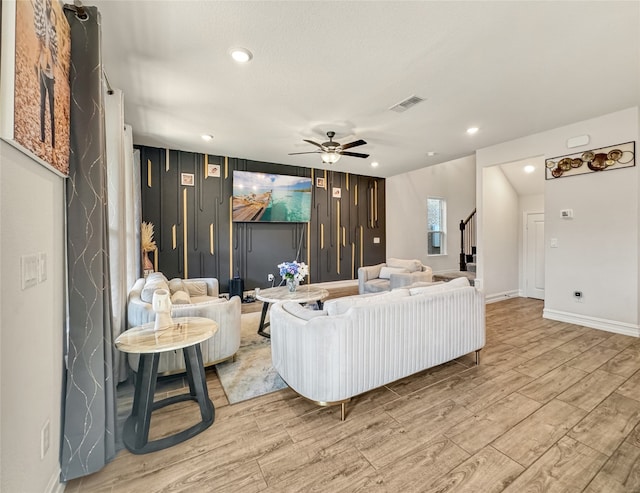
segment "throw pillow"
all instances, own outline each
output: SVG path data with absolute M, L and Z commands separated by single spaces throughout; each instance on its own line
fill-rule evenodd
M 414 272 L 422 270 L 422 264 L 420 260 L 414 259 L 409 260 L 393 258 L 389 258 L 386 263 L 388 267 L 403 268 L 410 272 Z
M 190 304 L 191 302 L 190 294 L 183 290 L 179 290 L 174 292 L 171 296 L 171 300 L 172 304 Z
M 184 281 L 184 284 L 191 297 L 192 296 L 206 296 L 208 292 L 207 289 L 207 283 L 204 281 L 198 281 L 190 280 L 188 281 Z
M 160 272 L 152 272 L 147 275 L 146 280 L 147 281 L 152 281 L 161 280 L 165 282 L 166 283 L 168 283 L 168 280 L 164 274 Z
M 409 270 L 399 267 L 388 267 L 386 266 L 381 268 L 379 278 L 384 279 L 390 279 L 391 274 L 400 274 L 409 273 Z
M 169 288 L 172 295 L 176 292 L 181 291 L 186 291 L 186 287 L 184 286 L 183 279 L 179 278 L 174 278 L 169 281 Z
M 304 307 L 298 303 L 291 301 L 283 303 L 282 308 L 288 313 L 296 317 L 307 321 L 317 317 L 323 316 L 327 316 L 327 311 L 323 310 L 312 310 Z
M 144 287 L 141 292 L 140 296 L 141 300 L 147 303 L 152 303 L 153 297 L 154 292 L 158 289 L 164 289 L 169 291 L 169 287 L 167 282 L 159 277 L 154 279 L 146 281 Z

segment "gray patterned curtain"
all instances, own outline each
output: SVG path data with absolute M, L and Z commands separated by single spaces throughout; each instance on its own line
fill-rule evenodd
M 86 7 L 87 19 L 77 19 L 73 6 L 65 6 L 65 13 L 71 28 L 71 140 L 70 171 L 67 183 L 67 246 L 68 292 L 67 365 L 64 384 L 61 455 L 61 480 L 66 481 L 92 473 L 100 469 L 115 456 L 116 403 L 115 398 L 114 363 L 109 272 L 108 239 L 107 180 L 106 170 L 100 23 L 99 13 L 95 7 Z

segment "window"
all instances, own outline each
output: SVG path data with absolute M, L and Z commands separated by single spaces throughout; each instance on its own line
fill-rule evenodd
M 446 200 L 438 198 L 427 198 L 427 209 L 428 223 L 427 227 L 428 235 L 428 255 L 442 255 L 446 254 L 445 242 L 446 226 Z

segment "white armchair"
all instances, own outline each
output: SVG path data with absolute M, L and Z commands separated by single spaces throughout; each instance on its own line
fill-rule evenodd
M 154 321 L 155 317 L 151 302 L 154 290 L 158 288 L 169 289 L 172 295 L 173 304 L 171 317 L 186 317 L 190 316 L 210 318 L 218 323 L 218 330 L 214 336 L 201 344 L 204 365 L 209 366 L 233 357 L 239 348 L 241 327 L 241 300 L 236 295 L 230 299 L 219 298 L 218 280 L 214 278 L 182 279 L 173 279 L 169 281 L 160 273 L 150 274 L 147 279 L 138 279 L 129 293 L 128 300 L 128 328 Z M 160 354 L 158 374 L 183 373 L 186 369 L 182 351 L 171 351 Z M 128 358 L 131 369 L 137 371 L 139 354 L 129 354 Z
M 415 259 L 409 260 L 389 258 L 387 262 L 371 266 L 363 266 L 358 269 L 359 294 L 371 293 L 387 291 L 400 287 L 408 286 L 416 282 L 432 282 L 432 268 L 422 264 L 421 261 Z

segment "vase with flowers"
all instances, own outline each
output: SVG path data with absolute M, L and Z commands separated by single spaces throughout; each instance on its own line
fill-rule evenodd
M 295 292 L 298 285 L 309 273 L 307 265 L 303 262 L 292 261 L 294 262 L 284 262 L 278 265 L 280 275 L 285 282 L 290 292 Z
M 148 222 L 142 222 L 141 229 L 141 246 L 142 254 L 143 270 L 145 277 L 149 273 L 154 271 L 154 267 L 148 255 L 151 252 L 156 250 L 156 244 L 153 238 L 154 232 L 154 227 L 152 223 Z

